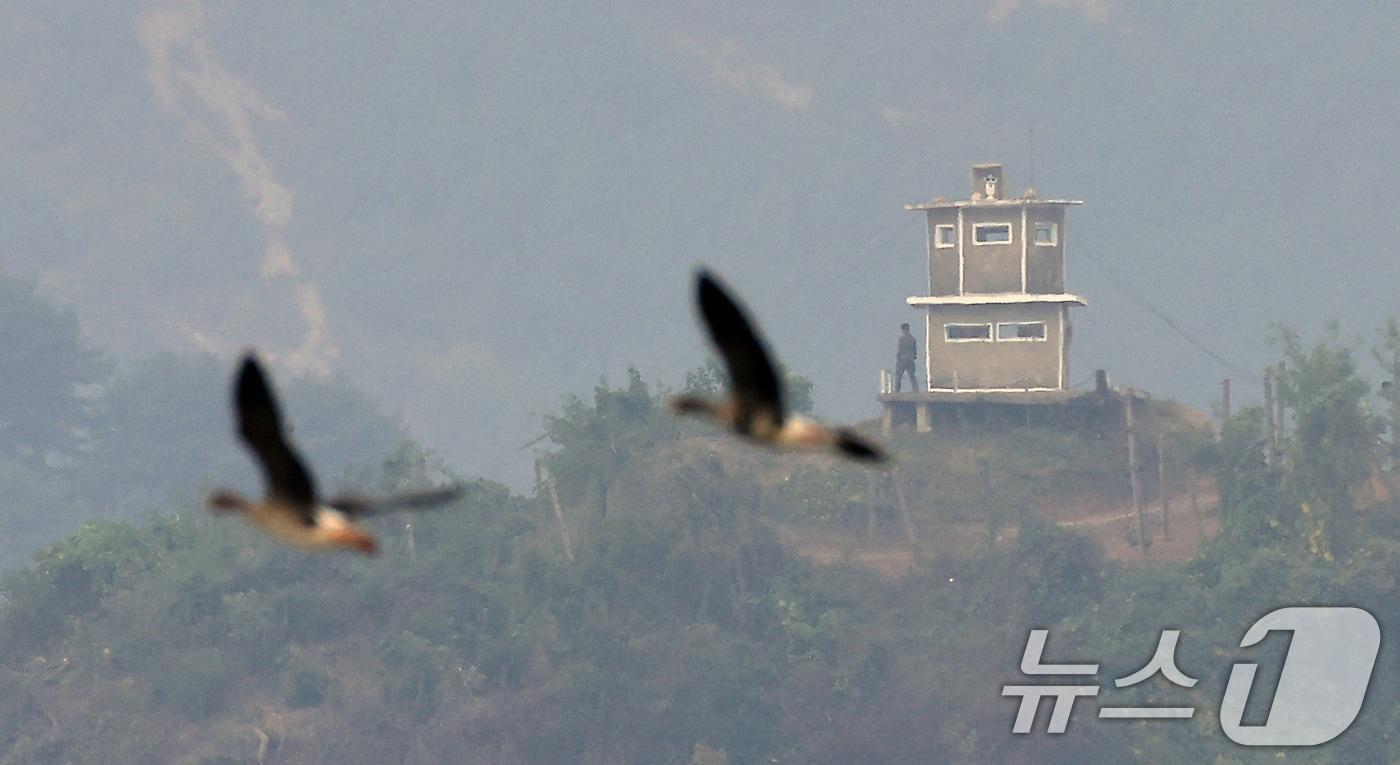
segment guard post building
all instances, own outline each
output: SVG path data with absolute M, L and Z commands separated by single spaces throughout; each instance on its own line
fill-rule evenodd
M 1033 188 L 1020 197 L 1012 196 L 1001 164 L 978 164 L 971 171 L 972 188 L 969 199 L 953 201 L 942 198 L 905 207 L 926 214 L 928 285 L 926 294 L 910 296 L 905 302 L 925 315 L 924 374 L 920 390 L 894 393 L 888 369 L 879 376 L 885 429 L 907 422 L 923 432 L 931 429 L 937 412 L 974 403 L 1018 407 L 1064 403 L 1075 396 L 1069 385 L 1070 307 L 1085 305 L 1084 300 L 1066 289 L 1066 210 L 1080 200 L 1038 198 Z

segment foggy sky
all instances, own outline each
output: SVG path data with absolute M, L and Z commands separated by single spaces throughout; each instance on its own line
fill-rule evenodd
M 1221 377 L 1241 378 L 1273 357 L 1264 339 L 1273 321 L 1311 330 L 1331 318 L 1362 339 L 1396 310 L 1400 218 L 1387 208 L 1400 142 L 1400 14 L 1380 5 L 1343 12 L 1320 4 L 1036 0 L 847 4 L 658 3 L 462 4 L 423 0 L 327 13 L 317 4 L 156 2 L 100 5 L 65 0 L 0 9 L 0 270 L 38 280 L 47 295 L 76 309 L 91 340 L 128 360 L 163 349 L 263 347 L 291 370 L 346 373 L 461 472 L 523 483 L 539 414 L 636 364 L 647 378 L 679 385 L 707 351 L 689 304 L 691 271 L 702 262 L 718 270 L 750 304 L 785 363 L 815 380 L 819 414 L 847 421 L 875 416 L 876 369 L 891 364 L 898 323 L 918 318 L 903 298 L 926 291 L 924 226 L 903 203 L 966 194 L 971 163 L 1001 160 L 1017 193 L 1034 181 L 1040 195 L 1084 199 L 1067 220 L 1068 287 L 1090 304 L 1075 312 L 1072 382 L 1106 366 L 1117 382 L 1209 407 Z M 1153 304 L 1231 366 L 1212 360 L 1140 305 Z

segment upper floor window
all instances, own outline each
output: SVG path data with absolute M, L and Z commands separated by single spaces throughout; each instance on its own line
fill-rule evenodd
M 956 246 L 957 242 L 956 227 L 951 224 L 940 224 L 935 226 L 934 235 L 934 243 L 936 248 L 951 248 Z
M 992 327 L 990 323 L 970 324 L 949 323 L 944 325 L 946 341 L 953 342 L 992 341 Z
M 975 245 L 998 244 L 1008 244 L 1012 242 L 1011 223 L 982 223 L 974 225 L 974 241 Z
M 998 341 L 1046 341 L 1046 322 L 1036 322 L 1008 322 L 998 323 L 996 329 Z
M 1053 246 L 1058 244 L 1058 224 L 1053 222 L 1037 222 L 1034 226 L 1034 243 L 1038 246 Z

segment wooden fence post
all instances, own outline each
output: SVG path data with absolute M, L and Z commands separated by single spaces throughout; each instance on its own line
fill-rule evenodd
M 1198 532 L 1199 541 L 1204 542 L 1206 539 L 1206 534 L 1203 517 L 1198 498 L 1197 489 L 1197 483 L 1198 477 L 1193 469 L 1187 472 L 1188 479 L 1189 497 Z
M 1124 423 L 1127 437 L 1129 473 L 1132 501 L 1137 520 L 1138 542 L 1145 557 L 1147 548 L 1151 544 L 1146 525 L 1140 495 L 1136 441 L 1133 412 L 1134 406 L 1134 398 L 1132 389 L 1126 389 L 1123 398 Z
M 873 547 L 877 528 L 876 489 L 877 485 L 872 471 L 866 470 L 867 486 L 866 507 L 867 517 L 865 541 L 866 547 Z
M 1268 463 L 1271 467 L 1276 464 L 1278 447 L 1278 431 L 1275 416 L 1275 402 L 1273 382 L 1273 368 L 1265 368 L 1263 382 L 1264 404 L 1268 434 Z
M 572 549 L 571 537 L 562 508 L 558 498 L 555 482 L 552 476 L 546 480 L 542 480 L 540 461 L 536 460 L 535 469 L 537 485 L 542 483 L 547 490 L 559 530 L 563 548 L 566 558 L 571 563 L 576 560 Z
M 1157 455 L 1157 473 L 1158 487 L 1162 516 L 1163 538 L 1170 539 L 1169 508 L 1166 462 L 1166 447 L 1163 439 L 1159 434 L 1156 439 Z
M 906 540 L 910 546 L 916 561 L 921 555 L 921 549 L 914 529 L 899 470 L 897 466 L 890 471 L 895 490 Z

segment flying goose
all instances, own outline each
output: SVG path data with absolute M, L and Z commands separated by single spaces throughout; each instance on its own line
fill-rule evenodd
M 249 353 L 244 358 L 234 386 L 234 403 L 240 436 L 259 464 L 267 488 L 263 499 L 251 500 L 229 490 L 214 491 L 208 498 L 208 507 L 216 513 L 241 512 L 248 522 L 286 543 L 308 550 L 353 549 L 372 556 L 377 550 L 377 539 L 356 522 L 359 517 L 394 507 L 426 507 L 449 502 L 461 494 L 461 487 L 450 487 L 377 498 L 347 496 L 320 501 L 313 476 L 286 438 L 279 406 L 261 367 L 253 354 Z
M 667 403 L 674 413 L 707 416 L 751 440 L 781 448 L 833 448 L 849 458 L 866 461 L 883 461 L 885 454 L 846 428 L 831 428 L 806 417 L 785 410 L 781 384 L 764 343 L 741 308 L 726 292 L 708 271 L 702 270 L 697 277 L 697 302 L 711 338 L 725 361 L 732 383 L 731 397 L 722 401 L 713 401 L 690 395 L 673 396 Z

